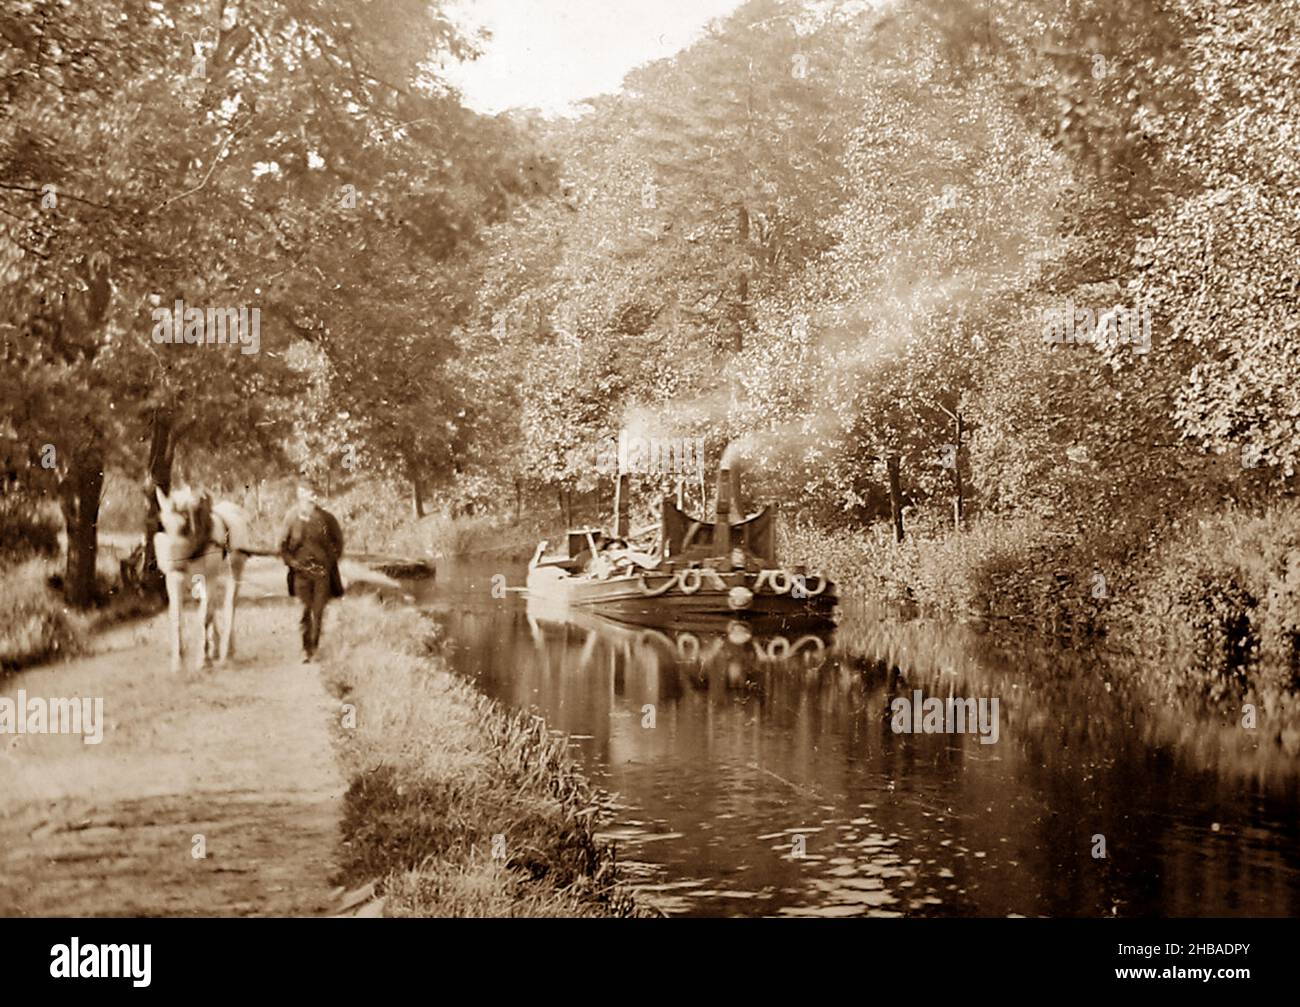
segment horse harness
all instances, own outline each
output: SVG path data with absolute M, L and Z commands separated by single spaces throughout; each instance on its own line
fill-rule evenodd
M 227 559 L 232 550 L 230 542 L 231 530 L 228 523 L 221 521 L 222 526 L 225 532 L 223 539 L 217 540 L 209 533 L 208 537 L 183 561 L 187 563 L 194 561 L 219 549 L 223 560 Z
M 224 534 L 217 536 L 212 535 L 213 520 L 211 516 L 207 520 L 208 528 L 204 535 L 197 538 L 198 543 L 190 553 L 177 559 L 166 557 L 167 567 L 184 571 L 192 563 L 218 550 L 220 551 L 222 560 L 226 560 L 233 550 L 231 543 L 231 528 L 229 524 L 217 517 Z

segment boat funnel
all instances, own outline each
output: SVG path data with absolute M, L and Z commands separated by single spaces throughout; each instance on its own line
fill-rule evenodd
M 717 481 L 716 507 L 713 544 L 717 553 L 724 556 L 729 555 L 731 550 L 731 525 L 739 521 L 739 485 L 737 467 L 739 453 L 734 442 L 726 447 L 720 460 Z
M 629 533 L 630 524 L 629 513 L 629 489 L 627 473 L 620 471 L 616 477 L 615 490 L 614 523 L 614 535 L 618 538 L 626 538 Z

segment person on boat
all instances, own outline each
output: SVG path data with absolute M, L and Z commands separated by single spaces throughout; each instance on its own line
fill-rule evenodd
M 324 611 L 329 599 L 343 596 L 344 590 L 338 563 L 343 551 L 343 535 L 336 517 L 319 505 L 315 488 L 308 482 L 298 485 L 296 503 L 286 514 L 278 540 L 280 555 L 288 567 L 287 582 L 290 595 L 298 598 L 303 604 L 301 627 L 304 664 L 312 660 L 319 645 Z
M 576 570 L 583 571 L 587 569 L 594 557 L 591 546 L 585 546 L 574 556 L 572 561 Z M 601 550 L 604 540 L 604 534 L 600 531 L 591 531 L 590 540 L 594 545 L 597 552 Z

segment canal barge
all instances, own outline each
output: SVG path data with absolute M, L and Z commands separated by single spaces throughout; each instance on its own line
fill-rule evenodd
M 676 625 L 683 621 L 738 620 L 772 624 L 831 622 L 838 599 L 835 585 L 826 575 L 778 563 L 775 546 L 777 509 L 769 505 L 744 518 L 738 513 L 739 489 L 736 471 L 727 451 L 718 471 L 716 516 L 712 522 L 691 516 L 672 498 L 663 498 L 655 542 L 642 544 L 628 534 L 626 473 L 620 473 L 616 491 L 614 532 L 609 535 L 597 527 L 569 530 L 564 554 L 547 555 L 548 541 L 540 542 L 530 562 L 526 581 L 529 597 L 545 597 L 573 608 L 640 625 Z

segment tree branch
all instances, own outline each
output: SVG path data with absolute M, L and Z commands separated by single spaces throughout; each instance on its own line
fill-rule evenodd
M 216 168 L 220 163 L 233 139 L 252 122 L 251 116 L 241 125 L 230 132 L 201 182 L 193 188 L 173 196 L 166 200 L 152 211 L 150 215 L 158 213 L 173 203 L 190 196 L 203 189 L 207 184 Z
M 113 212 L 118 212 L 118 207 L 98 203 L 71 193 L 61 192 L 56 187 L 54 193 L 55 197 L 70 199 L 100 209 Z M 0 189 L 4 189 L 44 194 L 45 188 L 0 182 Z

